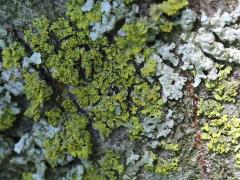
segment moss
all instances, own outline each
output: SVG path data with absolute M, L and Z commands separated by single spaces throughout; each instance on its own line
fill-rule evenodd
M 35 119 L 33 120 L 37 120 L 40 118 L 41 114 L 41 108 L 43 107 L 44 103 L 50 99 L 52 93 L 53 93 L 52 89 L 48 86 L 44 80 L 40 79 L 37 73 L 35 72 L 33 73 L 24 73 L 25 84 L 24 88 L 27 99 L 30 101 L 30 105 L 25 113 L 25 115 L 29 117 Z
M 3 67 L 8 69 L 11 68 L 16 67 L 20 67 L 20 62 L 21 60 L 26 54 L 24 47 L 23 47 L 18 43 L 16 42 L 12 44 L 8 47 L 3 49 L 2 53 L 3 63 Z

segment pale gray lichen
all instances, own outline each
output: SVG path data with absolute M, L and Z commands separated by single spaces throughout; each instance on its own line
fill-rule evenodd
M 6 48 L 6 44 L 4 40 L 0 39 L 0 49 L 2 49 Z
M 111 10 L 111 6 L 110 2 L 106 1 L 102 1 L 104 2 L 101 2 L 101 12 L 104 13 L 109 14 Z
M 156 54 L 152 56 L 152 59 L 154 59 L 158 62 L 156 75 L 159 76 L 160 76 L 159 81 L 162 86 L 162 90 L 163 94 L 162 96 L 165 101 L 168 99 L 173 99 L 177 100 L 181 98 L 183 95 L 183 91 L 182 93 L 183 86 L 184 86 L 187 79 L 185 77 L 181 77 L 179 74 L 179 73 L 174 72 L 174 69 L 167 65 L 163 64 L 163 60 L 157 55 Z
M 156 46 L 156 51 L 160 56 L 161 54 L 162 59 L 165 60 L 166 60 L 172 63 L 174 65 L 172 66 L 177 66 L 179 62 L 179 58 L 177 58 L 177 57 L 172 51 L 175 49 L 176 45 L 175 43 L 168 44 L 159 42 L 157 42 L 155 46 Z
M 167 137 L 170 133 L 174 125 L 174 121 L 171 119 L 166 119 L 166 121 L 162 121 L 159 119 L 146 117 L 143 121 L 144 134 L 148 137 L 152 139 L 156 139 L 162 137 Z
M 25 68 L 29 68 L 29 65 L 32 64 L 37 65 L 41 64 L 41 54 L 36 52 L 34 52 L 31 56 L 30 58 L 26 57 L 25 56 L 22 63 L 22 67 Z
M 183 93 L 182 91 L 186 81 L 187 81 L 187 78 L 183 77 L 171 67 L 163 63 L 163 59 L 160 56 L 160 55 L 171 63 L 176 66 L 178 63 L 178 58 L 170 51 L 175 48 L 175 44 L 174 43 L 160 46 L 161 43 L 159 42 L 155 45 L 156 51 L 156 52 L 151 55 L 149 59 L 150 59 L 157 62 L 156 76 L 157 76 L 160 83 L 162 87 L 162 97 L 164 101 L 167 101 L 167 99 L 173 100 L 177 100 L 183 97 Z M 137 64 L 140 64 L 145 61 L 144 57 L 142 56 L 137 56 L 136 55 L 135 60 Z M 148 78 L 148 81 L 152 83 L 154 81 L 152 78 Z
M 130 154 L 131 153 L 127 158 L 126 163 L 126 165 L 131 165 L 135 164 L 135 162 L 139 159 L 139 155 L 137 154 L 133 154 L 135 153 L 131 150 Z
M 14 151 L 19 154 L 20 153 L 24 150 L 28 148 L 31 144 L 33 139 L 30 135 L 29 133 L 25 134 L 20 138 L 21 139 L 17 142 L 19 143 L 16 143 L 14 147 Z
M 200 84 L 201 80 L 201 79 L 205 79 L 208 78 L 212 80 L 214 80 L 218 77 L 217 74 L 217 70 L 214 66 L 214 62 L 209 58 L 204 55 L 200 48 L 199 48 L 191 42 L 187 43 L 180 46 L 179 47 L 178 53 L 182 55 L 182 60 L 184 64 L 181 66 L 182 70 L 195 70 L 195 76 L 193 86 L 196 87 Z M 208 74 L 205 73 L 207 72 Z
M 142 55 L 136 55 L 135 58 L 135 62 L 139 65 L 144 62 L 144 56 Z
M 180 24 L 182 29 L 186 31 L 188 31 L 192 30 L 193 26 L 193 25 L 195 22 L 197 18 L 197 15 L 192 10 L 188 9 L 184 10 L 181 13 L 181 17 L 179 21 L 178 20 L 177 24 Z
M 70 180 L 74 179 L 78 180 L 82 180 L 83 177 L 82 177 L 84 173 L 84 167 L 82 165 L 78 165 L 69 170 L 68 171 L 65 177 L 61 178 L 61 180 Z
M 23 84 L 20 78 L 21 76 L 20 72 L 16 69 L 4 70 L 2 66 L 2 63 L 0 63 L 0 70 L 1 76 L 0 83 L 3 85 L 0 85 L 0 118 L 3 118 L 6 112 L 11 113 L 13 115 L 19 114 L 20 113 L 20 109 L 18 106 L 17 102 L 13 102 L 12 100 L 14 96 L 17 96 L 22 94 L 23 92 Z
M 6 110 L 10 110 L 11 114 L 15 115 L 20 113 L 20 108 L 19 108 L 17 103 L 16 102 L 12 102 L 12 99 L 9 93 L 10 92 L 7 92 L 2 94 L 1 92 L 0 103 L 0 118 L 4 117 L 4 112 L 5 114 Z
M 18 103 L 12 99 L 15 97 L 23 94 L 23 83 L 21 73 L 18 68 L 12 68 L 7 70 L 3 68 L 2 62 L 0 62 L 0 111 L 0 116 L 1 124 L 2 128 L 10 128 L 13 124 L 16 115 L 20 113 L 21 109 L 18 107 Z M 11 123 L 10 122 L 5 122 L 6 118 L 6 116 L 11 116 Z M 4 126 L 5 123 L 10 123 L 10 124 Z
M 59 128 L 52 127 L 43 120 L 40 121 L 35 123 L 32 129 L 32 132 L 24 134 L 21 138 L 18 143 L 16 143 L 14 147 L 14 151 L 19 154 L 23 153 L 24 151 L 27 152 L 33 151 L 36 145 L 43 148 L 43 144 L 45 140 L 49 138 L 53 138 L 54 134 L 56 134 L 59 130 Z M 41 157 L 36 157 L 34 158 L 38 159 Z
M 7 36 L 7 32 L 4 28 L 3 29 L 1 25 L 0 27 L 0 38 L 3 38 Z
M 94 0 L 87 0 L 85 4 L 81 7 L 81 9 L 83 12 L 87 12 L 91 10 L 94 6 Z
M 207 17 L 203 11 L 201 18 L 201 27 L 196 31 L 198 32 L 184 33 L 181 38 L 188 44 L 181 45 L 178 52 L 183 55 L 182 59 L 184 63 L 182 67 L 183 70 L 188 69 L 193 69 L 192 64 L 196 71 L 194 87 L 198 86 L 202 79 L 206 79 L 215 80 L 217 77 L 217 71 L 214 65 L 215 64 L 214 60 L 229 62 L 234 62 L 238 64 L 240 63 L 240 50 L 231 44 L 234 42 L 239 41 L 240 35 L 239 25 L 234 24 L 240 16 L 240 7 L 238 7 L 231 13 L 226 12 L 222 13 L 220 10 L 212 17 Z M 228 47 L 224 46 L 223 42 L 227 42 L 231 45 Z M 219 41 L 216 37 L 217 36 L 221 41 Z M 213 58 L 209 58 L 210 55 Z
M 139 172 L 141 167 L 142 167 L 147 164 L 147 165 L 152 166 L 153 166 L 154 159 L 153 158 L 151 152 L 146 150 L 141 156 L 137 154 L 135 154 L 131 152 L 131 154 L 127 155 L 129 158 L 134 159 L 128 165 L 125 171 L 125 175 L 124 173 L 123 178 L 125 180 L 133 180 L 137 179 L 137 175 Z
M 4 50 L 2 49 L 6 48 L 6 44 L 5 40 L 7 37 L 7 31 L 3 28 L 0 26 L 0 49 Z
M 4 138 L 0 136 L 0 163 L 2 163 L 2 159 L 3 160 L 7 157 L 12 153 L 12 147 L 13 143 L 11 139 L 5 138 Z
M 106 0 L 102 2 L 101 3 L 101 11 L 103 14 L 100 22 L 98 22 L 91 24 L 92 28 L 91 27 L 90 38 L 93 40 L 95 40 L 100 37 L 105 33 L 110 31 L 113 29 L 114 29 L 116 23 L 120 20 L 127 17 L 129 18 L 125 20 L 127 21 L 131 21 L 130 20 L 138 11 L 138 6 L 136 5 L 132 5 L 132 9 L 126 6 L 123 0 L 115 0 L 112 2 Z
M 21 138 L 18 143 L 16 143 L 14 147 L 14 151 L 18 154 L 17 159 L 18 157 L 18 160 L 14 157 L 11 162 L 14 164 L 22 164 L 28 162 L 32 162 L 35 164 L 36 172 L 32 176 L 34 180 L 43 180 L 45 175 L 45 172 L 47 168 L 45 162 L 45 156 L 44 145 L 44 141 L 49 138 L 53 138 L 54 134 L 56 134 L 59 130 L 59 128 L 52 127 L 43 120 L 39 121 L 40 122 L 35 123 L 33 127 L 31 132 L 24 134 Z M 21 159 L 24 161 L 18 161 L 21 160 Z
M 159 81 L 162 86 L 163 95 L 163 99 L 166 100 L 167 98 L 171 100 L 173 99 L 177 100 L 181 98 L 183 95 L 183 94 L 182 90 L 184 86 L 187 79 L 188 78 L 182 77 L 178 74 L 180 73 L 175 73 L 173 69 L 166 65 L 164 65 L 161 70 L 162 75 L 159 79 Z

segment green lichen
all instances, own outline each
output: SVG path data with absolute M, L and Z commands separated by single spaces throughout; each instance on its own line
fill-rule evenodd
M 171 32 L 173 29 L 174 24 L 171 22 L 166 20 L 160 24 L 159 27 L 162 32 Z
M 150 37 L 150 29 L 148 23 L 145 21 L 139 21 L 139 22 L 128 24 L 124 24 L 124 27 L 123 25 L 122 29 L 126 34 L 126 36 L 124 37 L 117 37 L 116 39 L 116 43 L 119 48 L 127 50 L 124 52 L 128 54 L 126 55 L 135 55 L 139 53 L 145 47 L 147 42 Z
M 79 105 L 89 112 L 93 120 L 93 127 L 98 130 L 102 137 L 108 137 L 112 131 L 117 128 L 129 124 L 133 124 L 128 128 L 132 138 L 137 138 L 141 133 L 142 129 L 139 121 L 136 121 L 135 116 L 138 119 L 139 112 L 145 116 L 156 117 L 161 117 L 162 113 L 163 102 L 160 97 L 160 87 L 154 86 L 155 91 L 153 92 L 143 89 L 141 93 L 143 92 L 145 97 L 149 92 L 152 96 L 147 99 L 148 103 L 138 104 L 129 111 L 129 103 L 127 98 L 134 83 L 136 83 L 136 68 L 132 61 L 132 57 L 142 51 L 147 52 L 147 48 L 146 44 L 149 38 L 151 39 L 155 35 L 150 32 L 148 22 L 144 20 L 123 25 L 122 29 L 127 36 L 118 36 L 114 37 L 116 43 L 109 43 L 108 39 L 104 37 L 100 38 L 95 41 L 89 40 L 89 32 L 91 24 L 101 20 L 100 3 L 96 3 L 93 9 L 87 12 L 81 12 L 81 7 L 85 1 L 76 1 L 70 0 L 67 5 L 67 15 L 70 19 L 61 18 L 51 24 L 43 17 L 36 19 L 31 30 L 26 33 L 26 39 L 33 48 L 38 48 L 39 52 L 45 56 L 43 64 L 51 74 L 52 78 L 66 85 L 71 85 L 69 92 L 76 97 L 78 105 Z M 153 70 L 146 67 L 142 70 L 143 76 L 153 75 L 157 65 L 155 61 L 148 64 Z M 44 40 L 39 45 L 34 39 L 41 36 Z M 39 48 L 43 45 L 48 42 L 49 48 Z M 73 31 L 72 24 L 76 25 L 79 30 Z M 58 38 L 53 41 L 56 37 L 52 36 L 50 32 L 53 32 Z M 45 28 L 38 28 L 45 24 Z M 54 42 L 58 42 L 58 47 Z M 136 111 L 132 111 L 135 107 Z M 51 48 L 54 47 L 55 51 Z
M 208 89 L 213 93 L 215 99 L 220 101 L 231 102 L 235 102 L 237 94 L 238 94 L 239 82 L 236 80 L 228 78 L 232 70 L 233 69 L 229 66 L 219 72 L 219 76 L 218 80 L 212 81 L 208 80 L 205 84 Z
M 20 43 L 14 42 L 16 43 L 11 44 L 9 47 L 3 49 L 2 53 L 3 63 L 3 67 L 5 67 L 7 69 L 15 67 L 20 67 L 20 62 L 21 60 L 26 54 L 24 47 L 21 46 Z
M 169 16 L 173 16 L 177 15 L 180 11 L 182 9 L 188 5 L 188 1 L 186 0 L 166 0 L 168 1 L 164 1 L 160 4 L 157 4 L 151 5 L 149 14 L 151 18 L 151 22 L 152 20 L 157 28 L 158 27 L 161 32 L 171 32 L 176 24 L 175 23 L 168 20 L 169 19 L 165 17 L 165 15 Z
M 202 139 L 207 141 L 207 146 L 210 152 L 211 151 L 216 152 L 220 154 L 224 154 L 231 153 L 235 154 L 236 162 L 236 166 L 240 165 L 239 164 L 239 153 L 238 155 L 239 148 L 240 128 L 240 119 L 236 117 L 232 117 L 227 115 L 225 115 L 220 118 L 216 119 L 214 119 L 204 124 L 202 128 L 200 129 L 203 131 L 202 135 Z
M 57 125 L 57 124 L 59 121 L 61 117 L 62 113 L 60 109 L 58 108 L 54 108 L 49 111 L 44 114 L 47 116 L 48 123 L 54 126 Z
M 163 175 L 167 175 L 177 170 L 178 170 L 179 166 L 179 157 L 171 157 L 165 158 L 159 157 L 155 154 L 152 152 L 150 152 L 150 156 L 149 158 L 151 159 L 150 164 L 148 163 L 144 165 L 144 169 L 147 171 L 156 173 L 157 174 Z
M 63 100 L 62 105 L 64 109 L 64 110 L 70 113 L 76 113 L 78 111 L 76 106 L 72 100 L 71 99 L 66 97 L 64 101 Z
M 94 179 L 98 179 L 105 180 L 109 179 L 112 180 L 116 180 L 120 178 L 124 171 L 124 166 L 121 162 L 121 158 L 119 154 L 111 150 L 108 150 L 104 153 L 106 154 L 102 154 L 102 158 L 99 160 L 98 160 L 97 164 L 92 164 L 86 168 L 83 179 L 89 180 Z
M 76 23 L 76 25 L 78 28 L 83 30 L 86 35 L 89 35 L 89 28 L 91 23 L 97 22 L 101 20 L 102 14 L 100 8 L 100 3 L 96 3 L 93 9 L 92 8 L 89 12 L 85 12 L 81 11 L 81 7 L 84 5 L 85 1 L 83 0 L 69 0 L 67 4 L 67 11 L 66 15 L 69 16 L 70 20 Z
M 83 179 L 86 180 L 99 179 L 106 180 L 106 177 L 101 176 L 100 171 L 99 169 L 95 167 L 90 167 L 92 168 L 88 168 L 84 174 Z
M 132 99 L 135 104 L 136 104 L 137 109 L 142 115 L 155 118 L 161 118 L 162 116 L 162 109 L 164 104 L 160 96 L 160 86 L 158 85 L 149 86 L 146 82 L 141 82 L 143 83 L 134 86 L 134 89 L 131 95 L 132 95 Z M 135 112 L 136 110 L 135 108 L 135 110 L 133 109 Z
M 50 26 L 49 30 L 55 33 L 57 37 L 61 40 L 62 39 L 73 34 L 73 31 L 71 26 L 70 25 L 69 21 L 67 21 L 67 20 L 63 18 L 60 18 Z
M 56 132 L 43 141 L 43 152 L 45 160 L 54 168 L 74 159 L 71 163 L 80 162 L 84 164 L 84 179 L 121 179 L 125 169 L 123 164 L 125 160 L 121 154 L 117 154 L 112 150 L 106 151 L 104 155 L 101 150 L 106 147 L 99 147 L 97 143 L 107 142 L 106 140 L 114 130 L 124 126 L 127 130 L 129 139 L 133 141 L 147 139 L 143 135 L 143 123 L 145 117 L 153 118 L 161 122 L 164 104 L 161 95 L 161 87 L 155 81 L 158 62 L 149 58 L 154 53 L 153 43 L 159 31 L 170 32 L 175 24 L 165 19 L 156 23 L 146 18 L 131 17 L 118 27 L 122 33 L 109 32 L 94 41 L 89 37 L 91 29 L 94 23 L 104 21 L 100 1 L 94 3 L 93 9 L 84 12 L 80 9 L 87 2 L 83 0 L 69 0 L 67 4 L 67 11 L 64 17 L 58 18 L 55 22 L 51 22 L 44 16 L 38 18 L 33 21 L 32 26 L 24 34 L 25 41 L 30 45 L 31 50 L 41 53 L 42 61 L 41 67 L 34 67 L 28 72 L 24 72 L 26 98 L 31 102 L 25 115 L 36 120 L 45 118 L 49 124 L 55 126 Z M 140 168 L 150 169 L 153 173 L 166 174 L 178 169 L 178 157 L 164 159 L 151 152 L 150 157 L 154 163 L 143 163 Z M 168 15 L 174 15 L 186 5 L 185 1 L 180 1 L 173 5 L 174 1 L 167 1 L 162 4 L 159 9 Z M 162 142 L 160 146 L 165 151 L 178 152 L 179 148 L 178 144 Z M 138 55 L 142 55 L 146 61 L 144 65 L 135 63 L 134 60 Z M 98 133 L 103 139 L 96 141 L 97 147 L 93 150 L 92 138 L 98 137 Z M 130 6 L 133 0 L 123 1 Z M 93 162 L 93 166 L 88 166 L 88 161 Z M 160 8 L 167 6 L 166 12 Z M 111 7 L 116 2 L 110 2 Z M 45 72 L 40 75 L 36 72 Z M 92 156 L 95 150 L 97 155 Z M 74 175 L 73 178 L 81 178 Z M 121 22 L 126 20 L 120 18 Z
M 33 180 L 33 177 L 31 172 L 23 172 L 22 175 L 22 180 Z
M 52 52 L 54 48 L 53 44 L 50 44 L 48 43 L 50 38 L 49 35 L 49 31 L 48 31 L 50 24 L 49 20 L 44 16 L 41 16 L 41 17 L 34 19 L 32 23 L 33 24 L 33 28 L 31 29 L 27 29 L 24 33 L 24 38 L 29 44 L 32 49 L 36 52 L 44 52 L 46 53 L 42 53 L 43 57 L 47 56 L 48 55 Z
M 111 97 L 107 96 L 101 99 L 97 106 L 94 107 L 92 111 L 94 120 L 93 126 L 96 128 L 103 137 L 108 137 L 112 130 L 118 127 L 122 126 L 127 122 L 128 122 L 130 114 L 127 110 L 127 105 L 124 101 L 126 100 L 126 92 L 122 92 Z
M 59 161 L 63 160 L 64 158 L 62 153 L 63 149 L 61 143 L 61 139 L 60 134 L 56 134 L 53 139 L 49 139 L 44 142 L 44 147 L 46 151 L 46 158 L 49 163 L 52 167 L 55 167 Z
M 188 5 L 188 1 L 186 0 L 166 0 L 168 1 L 163 1 L 163 3 L 156 5 L 151 6 L 150 13 L 150 14 L 153 18 L 154 19 L 159 19 L 161 12 L 162 12 L 168 15 L 168 16 L 172 16 L 178 13 L 180 10 Z
M 224 106 L 220 103 L 214 100 L 208 100 L 200 99 L 199 105 L 199 109 L 198 113 L 199 115 L 203 115 L 209 118 L 213 118 L 220 117 L 221 115 L 221 113 L 224 108 Z
M 203 131 L 207 133 L 202 134 L 202 138 L 205 140 L 209 140 L 208 145 L 207 145 L 209 150 L 220 153 L 225 153 L 229 152 L 230 148 L 230 145 L 227 140 L 228 136 L 225 136 L 225 131 L 227 127 L 228 117 L 229 116 L 225 115 L 221 118 L 212 120 L 208 125 L 206 122 L 202 128 Z M 223 126 L 223 128 L 219 129 L 217 128 L 220 127 Z M 218 131 L 214 132 L 216 131 L 213 129 L 218 129 Z M 224 126 L 225 124 L 225 128 Z
M 155 75 L 157 68 L 157 62 L 155 60 L 151 59 L 150 59 L 145 63 L 143 68 L 141 68 L 141 73 L 143 77 L 148 77 L 154 75 Z
M 68 153 L 74 157 L 76 157 L 86 159 L 90 156 L 92 150 L 91 137 L 90 133 L 86 130 L 85 130 L 87 126 L 88 122 L 86 118 L 82 116 L 76 114 L 72 114 L 70 117 L 70 118 L 65 124 L 65 133 L 63 137 L 63 143 L 64 147 Z
M 64 116 L 65 121 L 63 129 L 55 135 L 53 139 L 46 140 L 44 144 L 44 146 L 46 150 L 46 156 L 49 162 L 52 166 L 55 166 L 59 160 L 63 158 L 65 153 L 66 154 L 70 155 L 73 157 L 87 159 L 91 155 L 92 149 L 91 137 L 90 133 L 86 130 L 87 124 L 88 126 L 88 121 L 84 116 L 74 113 L 73 114 Z
M 240 168 L 240 152 L 238 150 L 238 152 L 235 156 L 235 166 L 238 168 Z
M 134 117 L 132 117 L 130 121 L 128 126 L 127 126 L 129 130 L 128 130 L 129 132 L 129 136 L 131 140 L 140 140 L 141 138 L 141 137 L 143 130 L 144 130 L 142 125 L 139 119 L 140 118 Z
M 108 179 L 115 180 L 119 179 L 120 175 L 124 172 L 124 167 L 122 163 L 120 161 L 120 156 L 112 151 L 113 150 L 110 150 L 106 152 L 105 157 L 102 158 L 99 162 L 101 169 L 101 173 L 103 176 L 104 177 Z
M 48 58 L 46 62 L 46 66 L 49 68 L 52 73 L 52 77 L 57 80 L 65 84 L 69 84 L 75 86 L 73 85 L 78 85 L 80 79 L 78 70 L 75 67 L 74 69 L 75 61 L 79 59 L 79 54 L 76 52 L 80 49 L 70 49 L 65 51 L 60 51 L 58 52 L 60 53 L 54 54 Z
M 40 118 L 41 114 L 41 108 L 43 108 L 44 103 L 48 101 L 50 99 L 51 95 L 53 92 L 51 88 L 51 87 L 48 86 L 44 80 L 40 79 L 39 74 L 35 72 L 33 73 L 24 73 L 25 84 L 24 88 L 27 99 L 30 101 L 30 105 L 25 113 L 25 115 L 29 117 L 35 119 L 33 120 L 37 120 Z
M 76 88 L 70 91 L 75 95 L 76 95 L 77 99 L 78 99 L 78 103 L 83 107 L 87 107 L 95 104 L 100 100 L 100 96 L 98 90 L 95 88 L 91 86 L 84 86 L 84 85 L 80 88 Z
M 161 141 L 161 142 L 160 146 L 164 148 L 166 150 L 175 151 L 175 152 L 179 151 L 180 147 L 179 148 L 179 144 L 172 143 L 168 143 L 164 141 Z
M 13 112 L 9 109 L 5 109 L 5 111 L 0 113 L 0 131 L 4 131 L 4 130 L 8 129 L 13 126 L 13 122 L 14 123 L 16 119 L 16 115 L 12 113 Z
M 175 157 L 177 158 L 166 159 L 168 160 L 166 160 L 162 158 L 158 158 L 158 161 L 155 169 L 155 173 L 166 175 L 172 172 L 172 171 L 176 171 L 178 169 L 179 165 L 179 158 Z

